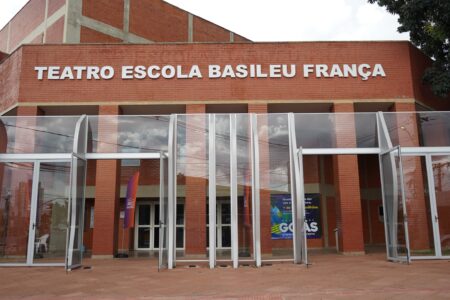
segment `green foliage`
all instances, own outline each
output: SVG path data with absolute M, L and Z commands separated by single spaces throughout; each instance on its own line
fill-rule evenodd
M 449 96 L 450 92 L 450 59 L 449 55 L 450 41 L 450 0 L 367 0 L 371 3 L 375 3 L 386 8 L 390 13 L 398 15 L 400 25 L 398 32 L 409 32 L 412 43 L 419 47 L 422 51 L 433 59 L 433 63 L 431 67 L 426 70 L 424 76 L 424 81 L 430 84 L 434 94 L 444 98 Z

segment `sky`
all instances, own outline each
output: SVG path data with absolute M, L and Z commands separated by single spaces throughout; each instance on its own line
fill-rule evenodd
M 254 41 L 318 41 L 341 40 L 409 40 L 409 33 L 398 34 L 397 29 L 398 25 L 397 16 L 391 15 L 384 9 L 374 4 L 370 4 L 365 0 L 165 0 L 170 3 L 246 37 Z M 0 29 L 4 26 L 23 6 L 29 0 L 0 0 Z

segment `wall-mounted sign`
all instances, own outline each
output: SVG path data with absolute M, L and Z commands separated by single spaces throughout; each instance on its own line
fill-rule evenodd
M 271 195 L 271 237 L 273 240 L 286 239 L 293 239 L 292 206 L 292 202 L 289 194 L 280 194 L 278 195 Z M 322 237 L 320 217 L 320 194 L 305 194 L 306 223 L 307 239 L 319 239 Z
M 235 78 L 239 79 L 254 78 L 293 78 L 299 76 L 306 78 L 359 78 L 364 81 L 371 78 L 382 77 L 386 77 L 385 70 L 381 64 L 305 64 L 301 65 L 293 64 L 269 64 L 267 65 L 255 64 L 218 65 L 214 64 L 204 66 L 194 65 L 187 66 L 183 65 L 129 65 L 116 68 L 112 66 L 34 66 L 37 80 L 109 80 L 117 77 L 122 80 L 167 79 L 201 79 L 205 78 L 214 79 Z

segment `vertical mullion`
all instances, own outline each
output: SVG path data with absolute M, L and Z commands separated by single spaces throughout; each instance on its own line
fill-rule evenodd
M 232 254 L 231 256 L 233 264 L 233 269 L 238 267 L 239 252 L 238 251 L 238 203 L 238 199 L 237 172 L 237 136 L 236 115 L 230 115 L 230 192 L 231 198 L 230 196 L 231 204 L 230 202 L 231 210 L 231 244 Z
M 163 152 L 160 152 L 160 173 L 159 175 L 160 179 L 160 183 L 159 190 L 160 188 L 159 199 L 159 226 L 158 230 L 159 234 L 159 242 L 158 247 L 159 251 L 158 256 L 159 261 L 158 265 L 160 270 L 163 266 L 163 255 L 165 239 L 167 238 L 164 233 L 167 220 L 166 221 L 165 215 L 166 217 L 165 210 L 166 212 L 165 204 L 166 204 L 164 199 L 165 197 L 164 193 L 165 189 L 164 156 Z M 157 234 L 154 230 L 153 235 Z M 154 245 L 151 246 L 154 247 Z
M 40 162 L 36 161 L 34 164 L 33 172 L 32 187 L 30 211 L 29 236 L 28 234 L 27 256 L 26 265 L 32 265 L 33 263 L 35 240 L 36 223 L 37 217 L 37 207 L 39 188 L 39 182 Z
M 170 118 L 169 131 L 169 141 L 168 145 L 169 159 L 168 163 L 169 167 L 168 174 L 168 179 L 169 183 L 168 194 L 169 194 L 167 206 L 168 215 L 167 226 L 167 236 L 168 242 L 166 252 L 167 250 L 168 269 L 172 269 L 175 263 L 176 256 L 175 255 L 176 251 L 174 246 L 176 237 L 175 234 L 174 218 L 176 217 L 176 190 L 177 186 L 176 177 L 176 151 L 177 143 L 176 145 L 177 123 L 177 116 L 173 114 Z
M 432 162 L 431 155 L 425 155 L 426 163 L 427 183 L 428 183 L 429 197 L 431 212 L 431 219 L 433 230 L 433 234 L 435 250 L 435 256 L 442 257 L 442 252 L 440 240 L 440 234 L 437 208 L 436 203 L 436 193 L 434 177 L 432 166 Z
M 259 142 L 257 126 L 257 116 L 252 113 L 251 117 L 252 151 L 252 160 L 253 164 L 252 169 L 252 195 L 253 229 L 253 236 L 254 254 L 256 265 L 257 267 L 261 267 L 261 253 L 260 230 L 260 189 L 259 146 Z
M 404 183 L 404 177 L 401 152 L 401 148 L 399 145 L 398 148 L 399 163 L 399 167 L 400 181 L 398 184 L 400 184 L 401 194 L 402 207 L 403 219 L 405 235 L 405 239 L 407 254 L 407 262 L 410 263 L 411 259 L 411 254 L 410 249 L 408 223 L 409 223 L 407 215 L 406 202 L 406 197 Z
M 215 115 L 210 113 L 209 118 L 209 155 L 208 159 L 209 173 L 209 232 L 209 267 L 214 269 L 216 260 L 215 255 L 216 257 L 216 169 L 215 136 Z

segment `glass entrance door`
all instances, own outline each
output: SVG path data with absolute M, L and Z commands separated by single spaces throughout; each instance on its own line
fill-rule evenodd
M 28 245 L 30 225 L 32 190 L 33 169 L 34 163 L 27 163 L 11 162 L 3 163 L 0 163 L 0 264 L 27 264 Z
M 146 202 L 136 205 L 138 206 L 135 230 L 136 230 L 135 236 L 137 237 L 135 240 L 135 249 L 144 251 L 155 250 L 159 250 L 159 241 L 160 233 L 159 229 L 160 225 L 160 204 L 156 202 Z
M 410 262 L 410 254 L 408 228 L 405 201 L 403 178 L 403 174 L 400 147 L 396 147 L 380 155 L 380 167 L 382 181 L 383 193 L 384 220 L 387 245 L 387 255 L 389 260 L 396 261 L 401 261 Z
M 445 155 L 443 156 L 432 156 L 428 158 L 432 172 L 432 178 L 434 182 L 434 189 L 435 193 L 431 205 L 433 211 L 432 222 L 434 222 L 436 247 L 438 256 L 450 256 L 450 177 L 450 155 Z
M 67 222 L 69 202 L 70 168 L 70 162 L 41 162 L 36 164 L 39 166 L 39 179 L 36 209 L 32 227 L 34 239 L 33 252 L 33 263 L 38 264 L 59 263 L 63 265 L 66 251 Z

